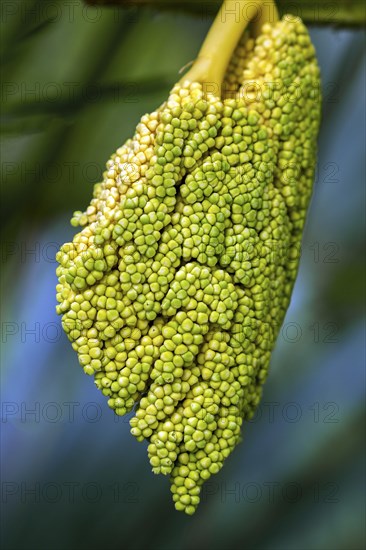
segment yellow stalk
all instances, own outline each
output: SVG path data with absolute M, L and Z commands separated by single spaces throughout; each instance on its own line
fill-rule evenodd
M 274 1 L 262 0 L 224 0 L 220 9 L 205 39 L 197 57 L 189 71 L 184 75 L 181 81 L 199 82 L 205 85 L 206 93 L 212 93 L 219 96 L 222 82 L 229 62 L 243 33 L 251 22 L 252 35 L 257 37 L 264 23 L 274 23 L 279 19 L 277 10 Z

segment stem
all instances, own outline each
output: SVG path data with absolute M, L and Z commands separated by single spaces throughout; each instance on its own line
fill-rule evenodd
M 180 81 L 187 81 L 198 82 L 210 85 L 216 96 L 221 86 L 227 67 L 237 45 L 243 33 L 248 26 L 249 22 L 252 21 L 252 31 L 255 37 L 258 35 L 262 26 L 266 22 L 275 23 L 278 19 L 278 14 L 274 2 L 266 0 L 264 8 L 263 3 L 264 0 L 243 0 L 240 4 L 240 10 L 235 9 L 231 6 L 236 5 L 230 0 L 224 0 L 222 5 L 206 37 L 195 61 L 193 65 Z M 269 7 L 274 9 L 268 10 Z

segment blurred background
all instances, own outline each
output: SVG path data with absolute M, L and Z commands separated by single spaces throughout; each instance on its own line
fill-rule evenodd
M 69 223 L 72 211 L 85 208 L 110 154 L 129 137 L 142 114 L 153 110 L 163 101 L 182 67 L 194 58 L 212 20 L 212 5 L 194 14 L 182 10 L 162 11 L 147 7 L 91 7 L 77 0 L 54 2 L 49 1 L 13 0 L 2 4 L 2 203 L 1 283 L 2 287 L 1 354 L 2 398 L 2 533 L 4 549 L 160 549 L 359 550 L 365 546 L 364 407 L 364 308 L 365 55 L 363 30 L 330 26 L 309 26 L 322 71 L 324 103 L 315 188 L 304 237 L 300 269 L 291 304 L 271 362 L 271 371 L 257 415 L 244 429 L 244 440 L 227 461 L 223 469 L 206 484 L 199 509 L 192 518 L 174 511 L 167 479 L 151 474 L 144 444 L 137 443 L 129 433 L 128 419 L 116 418 L 90 378 L 85 376 L 55 314 L 55 252 L 75 234 Z

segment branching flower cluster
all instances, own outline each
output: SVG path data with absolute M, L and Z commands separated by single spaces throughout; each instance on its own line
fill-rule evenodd
M 176 509 L 192 514 L 196 509 L 202 484 L 220 469 L 241 438 L 241 423 L 252 416 L 259 402 L 277 332 L 287 308 L 296 275 L 301 237 L 313 182 L 320 111 L 319 94 L 313 83 L 319 81 L 319 72 L 309 34 L 300 20 L 293 19 L 265 25 L 256 40 L 243 36 L 227 68 L 223 97 L 205 93 L 202 83 L 186 80 L 175 85 L 165 103 L 156 111 L 142 117 L 134 135 L 109 160 L 101 183 L 95 186 L 93 198 L 85 213 L 75 212 L 72 223 L 83 227 L 70 243 L 64 244 L 58 253 L 57 310 L 85 373 L 91 375 L 117 415 L 123 415 L 134 409 L 130 431 L 139 441 L 148 440 L 148 454 L 153 472 L 169 475 Z M 255 81 L 263 91 L 258 97 L 248 98 L 248 83 Z M 292 178 L 288 166 L 297 166 Z M 273 254 L 273 246 L 285 252 Z

